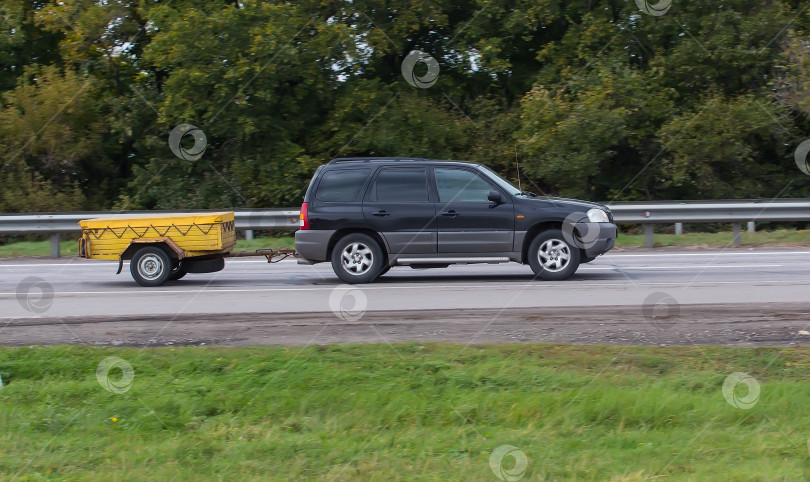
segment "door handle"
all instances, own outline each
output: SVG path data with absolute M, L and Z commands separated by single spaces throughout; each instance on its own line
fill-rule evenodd
M 457 216 L 458 215 L 456 211 L 454 210 L 449 210 L 451 211 L 447 211 L 440 213 L 443 216 L 445 216 L 453 218 Z
M 385 211 L 386 210 L 382 210 L 380 211 L 372 212 L 371 214 L 375 216 L 386 216 L 390 214 Z

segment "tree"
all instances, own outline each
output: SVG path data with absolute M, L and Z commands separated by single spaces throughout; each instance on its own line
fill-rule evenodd
M 670 183 L 679 186 L 686 184 L 693 186 L 699 197 L 708 198 L 745 198 L 781 196 L 794 171 L 788 152 L 773 152 L 768 146 L 788 145 L 792 137 L 791 132 L 792 123 L 784 108 L 767 99 L 752 95 L 742 95 L 729 100 L 719 93 L 711 93 L 705 97 L 703 103 L 696 111 L 677 116 L 662 126 L 660 133 L 663 145 L 667 151 L 666 168 Z
M 70 70 L 62 71 L 57 67 L 29 67 L 15 89 L 3 95 L 3 108 L 0 112 L 0 151 L 5 162 L 2 171 L 18 179 L 21 172 L 30 171 L 37 173 L 31 176 L 34 184 L 42 182 L 54 188 L 72 192 L 75 186 L 84 184 L 87 177 L 88 159 L 102 157 L 101 138 L 106 129 L 97 104 L 98 82 L 91 77 L 82 76 Z

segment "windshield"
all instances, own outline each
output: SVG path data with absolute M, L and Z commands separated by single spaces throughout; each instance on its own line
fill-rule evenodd
M 500 187 L 506 190 L 513 195 L 520 195 L 521 190 L 508 181 L 506 180 L 490 169 L 482 165 L 481 164 L 481 169 L 485 171 L 491 179 L 497 183 Z

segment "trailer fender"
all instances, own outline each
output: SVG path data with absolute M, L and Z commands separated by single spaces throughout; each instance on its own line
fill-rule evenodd
M 170 257 L 180 260 L 184 259 L 185 255 L 184 250 L 177 245 L 171 238 L 165 237 L 161 237 L 159 238 L 141 238 L 133 239 L 128 246 L 119 257 L 119 266 L 116 274 L 120 274 L 122 270 L 124 260 L 131 259 L 135 251 L 142 246 L 150 244 L 159 245 L 165 250 L 166 250 Z

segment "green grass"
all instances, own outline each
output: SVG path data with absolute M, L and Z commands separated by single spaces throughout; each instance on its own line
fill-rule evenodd
M 0 479 L 16 475 L 29 480 L 312 480 L 496 480 L 488 464 L 492 450 L 506 443 L 524 451 L 530 463 L 524 480 L 552 479 L 611 480 L 798 480 L 810 465 L 807 448 L 810 348 L 761 348 L 570 346 L 530 344 L 463 347 L 456 345 L 413 344 L 344 346 L 150 349 L 86 347 L 29 347 L 0 349 L 0 372 L 7 386 L 0 390 Z M 747 411 L 729 406 L 720 391 L 725 377 L 732 372 L 747 372 L 759 381 L 762 396 L 754 407 Z M 103 389 L 95 378 L 98 363 L 107 356 L 120 356 L 135 368 L 131 390 L 119 395 Z
M 734 235 L 730 232 L 698 233 L 686 233 L 682 235 L 655 233 L 654 240 L 656 246 L 697 245 L 723 245 L 732 244 Z M 804 230 L 776 230 L 772 231 L 761 231 L 752 233 L 746 232 L 741 232 L 741 241 L 743 245 L 753 245 L 773 243 L 810 243 L 810 231 Z M 645 234 L 630 234 L 620 233 L 617 239 L 617 246 L 645 246 Z
M 50 256 L 50 241 L 19 241 L 6 244 L 0 245 L 0 258 L 9 257 L 32 256 Z M 76 254 L 78 250 L 77 239 L 71 239 L 69 240 L 64 240 L 60 243 L 61 249 L 61 254 L 64 256 Z
M 294 236 L 288 236 L 286 237 L 275 237 L 271 238 L 267 237 L 263 238 L 256 238 L 252 240 L 238 240 L 236 244 L 235 250 L 238 251 L 242 250 L 246 251 L 250 251 L 262 248 L 277 248 L 282 246 L 286 246 L 291 248 L 294 247 Z
M 700 245 L 724 245 L 732 243 L 732 232 L 719 232 L 717 233 L 687 233 L 683 235 L 665 234 L 655 234 L 655 246 Z M 810 243 L 810 231 L 802 230 L 778 230 L 750 233 L 742 232 L 742 244 L 747 245 L 753 245 L 773 243 Z M 32 256 L 50 256 L 50 245 L 48 241 L 19 241 L 0 246 L 0 258 L 7 257 Z M 274 237 L 256 238 L 252 240 L 238 240 L 234 250 L 250 251 L 261 248 L 275 248 L 285 245 L 289 247 L 294 247 L 294 236 Z M 644 234 L 630 234 L 620 233 L 617 242 L 617 246 L 644 246 Z M 61 242 L 62 256 L 77 254 L 77 241 L 72 239 Z

